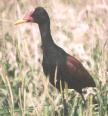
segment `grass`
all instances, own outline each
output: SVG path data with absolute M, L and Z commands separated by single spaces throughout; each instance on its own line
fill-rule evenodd
M 93 89 L 86 89 L 84 95 L 86 99 L 87 103 L 87 109 L 85 109 L 81 97 L 78 93 L 73 90 L 66 90 L 65 94 L 69 116 L 108 116 L 108 78 L 107 80 L 108 72 L 108 51 L 107 26 L 108 22 L 106 18 L 108 14 L 108 6 L 106 2 L 97 1 L 88 1 L 81 3 L 79 0 L 75 1 L 57 0 L 56 4 L 53 0 L 49 2 L 39 1 L 19 1 L 9 0 L 8 5 L 3 2 L 5 1 L 0 1 L 1 5 L 0 10 L 1 15 L 0 18 L 0 30 L 1 28 L 0 37 L 0 116 L 54 116 L 58 113 L 58 116 L 63 116 L 63 103 L 61 94 L 53 87 L 49 84 L 48 79 L 44 76 L 41 65 L 42 57 L 42 52 L 40 49 L 40 34 L 38 28 L 33 24 L 25 24 L 17 27 L 13 25 L 13 21 L 23 16 L 24 12 L 27 10 L 40 5 L 44 6 L 48 11 L 50 15 L 51 19 L 51 25 L 52 33 L 54 40 L 58 45 L 62 47 L 69 53 L 79 59 L 92 75 L 96 83 L 97 87 Z

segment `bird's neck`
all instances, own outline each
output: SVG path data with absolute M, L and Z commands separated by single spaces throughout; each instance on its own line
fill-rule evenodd
M 46 48 L 50 45 L 53 45 L 54 44 L 51 34 L 50 27 L 50 23 L 47 23 L 39 25 L 40 32 L 41 36 L 42 45 L 45 49 Z

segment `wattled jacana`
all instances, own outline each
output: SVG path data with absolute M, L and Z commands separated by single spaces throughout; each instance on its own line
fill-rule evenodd
M 61 87 L 63 91 L 65 87 L 65 83 L 67 83 L 69 89 L 74 89 L 78 92 L 79 92 L 82 97 L 85 103 L 85 100 L 82 93 L 82 89 L 88 87 L 94 87 L 96 86 L 94 81 L 90 74 L 87 71 L 79 61 L 75 58 L 67 53 L 61 48 L 55 44 L 52 38 L 50 28 L 50 19 L 47 12 L 46 11 L 43 7 L 37 7 L 35 10 L 29 13 L 22 19 L 17 21 L 15 24 L 18 24 L 26 22 L 33 22 L 38 24 L 41 36 L 42 45 L 43 53 L 43 60 L 42 67 L 43 65 L 43 70 L 46 76 L 50 77 L 49 78 L 50 83 L 55 86 L 59 91 Z M 57 72 L 56 83 L 55 82 L 55 71 L 57 68 Z

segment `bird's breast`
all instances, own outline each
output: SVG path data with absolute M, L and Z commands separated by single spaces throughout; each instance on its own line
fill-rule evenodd
M 52 57 L 44 56 L 43 58 L 42 67 L 43 65 L 43 70 L 46 76 L 51 75 L 52 72 L 53 74 L 56 66 L 56 61 L 51 58 Z

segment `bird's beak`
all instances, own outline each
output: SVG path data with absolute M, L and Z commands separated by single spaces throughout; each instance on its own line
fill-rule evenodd
M 21 24 L 27 22 L 27 20 L 21 19 L 17 20 L 14 24 L 16 25 Z
M 14 24 L 16 25 L 28 22 L 33 22 L 32 13 L 34 12 L 32 11 L 28 13 L 21 19 L 17 20 Z

